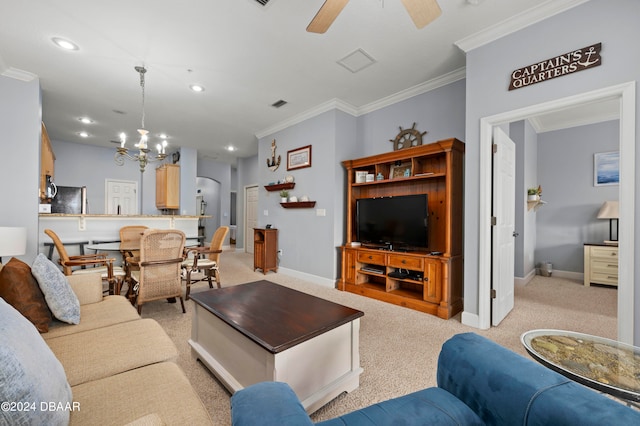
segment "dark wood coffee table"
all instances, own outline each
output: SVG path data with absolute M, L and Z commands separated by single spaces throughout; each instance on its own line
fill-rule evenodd
M 286 381 L 297 394 L 307 412 L 312 413 L 343 392 L 349 392 L 359 387 L 359 376 L 362 372 L 359 356 L 359 319 L 363 312 L 263 280 L 255 282 L 197 293 L 191 296 L 195 303 L 190 344 L 194 353 L 232 393 L 252 384 L 264 381 Z

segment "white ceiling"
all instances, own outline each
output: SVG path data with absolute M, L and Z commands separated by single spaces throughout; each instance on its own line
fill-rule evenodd
M 146 128 L 151 132 L 153 147 L 159 133 L 169 134 L 170 151 L 180 146 L 198 149 L 199 155 L 233 164 L 237 158 L 257 155 L 257 137 L 328 106 L 340 105 L 355 114 L 364 113 L 385 101 L 415 94 L 433 82 L 447 82 L 464 77 L 465 55 L 455 42 L 492 39 L 584 2 L 584 0 L 439 0 L 443 15 L 422 30 L 416 29 L 400 0 L 351 0 L 325 35 L 304 31 L 324 0 L 272 0 L 264 7 L 255 0 L 113 0 L 95 3 L 84 0 L 0 0 L 0 74 L 25 79 L 39 76 L 43 97 L 43 118 L 51 139 L 111 147 L 122 130 L 133 140 L 141 119 L 142 97 L 136 65 L 146 66 Z M 355 74 L 336 62 L 360 48 L 376 61 Z M 78 51 L 62 51 L 51 42 L 52 37 L 63 37 L 79 45 Z M 195 83 L 205 86 L 204 93 L 193 93 L 188 86 Z M 78 121 L 79 117 L 88 116 L 95 122 L 87 126 Z M 289 103 L 278 109 L 270 106 L 281 98 Z M 82 129 L 91 134 L 87 139 L 77 136 Z M 225 148 L 231 144 L 238 150 L 230 154 Z M 536 124 L 545 127 L 541 117 Z

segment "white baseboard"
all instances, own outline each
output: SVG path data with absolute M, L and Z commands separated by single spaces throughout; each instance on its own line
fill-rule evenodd
M 331 288 L 335 288 L 335 280 L 314 275 L 282 267 L 278 267 L 278 272 L 292 277 L 301 279 L 326 287 Z
M 583 282 L 584 278 L 584 273 L 570 271 L 556 270 L 552 270 L 552 277 L 563 278 Z
M 535 276 L 537 271 L 535 268 L 529 272 L 526 276 L 522 278 L 520 277 L 514 277 L 514 284 L 517 286 L 524 286 L 530 282 Z

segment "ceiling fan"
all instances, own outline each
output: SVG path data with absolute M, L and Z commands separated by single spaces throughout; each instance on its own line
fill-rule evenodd
M 436 0 L 401 0 L 417 28 L 421 29 L 441 15 L 441 10 Z M 326 0 L 307 28 L 307 32 L 320 33 L 325 33 L 343 9 L 349 0 Z

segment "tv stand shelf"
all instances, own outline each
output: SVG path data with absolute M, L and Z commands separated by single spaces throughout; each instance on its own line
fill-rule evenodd
M 432 314 L 444 319 L 450 318 L 462 310 L 463 240 L 462 194 L 463 190 L 464 144 L 456 139 L 448 139 L 428 144 L 343 162 L 347 175 L 347 240 L 342 249 L 342 270 L 338 286 L 340 290 L 347 291 Z M 357 239 L 356 200 L 367 198 L 426 194 L 428 215 L 427 228 L 428 247 L 421 252 L 385 250 L 350 244 Z M 377 175 L 382 174 L 383 179 L 371 182 L 356 182 L 356 171 Z M 410 168 L 410 176 L 398 176 L 395 170 Z M 377 268 L 381 274 L 362 268 Z

